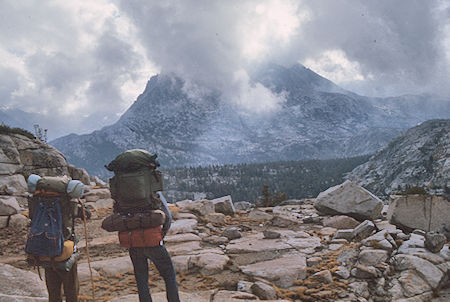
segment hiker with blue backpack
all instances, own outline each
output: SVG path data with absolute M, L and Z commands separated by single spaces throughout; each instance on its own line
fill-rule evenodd
M 31 225 L 28 235 L 25 250 L 27 254 L 27 259 L 29 264 L 37 267 L 40 277 L 39 266 L 45 267 L 45 279 L 50 302 L 62 302 L 62 287 L 67 302 L 78 302 L 79 284 L 77 270 L 77 261 L 80 255 L 77 246 L 78 239 L 74 231 L 74 221 L 76 217 L 90 218 L 90 213 L 81 203 L 79 199 L 82 195 L 84 190 L 83 184 L 77 180 L 71 180 L 68 176 L 58 177 L 43 177 L 33 174 L 28 177 L 28 190 L 30 194 L 28 202 Z
M 110 163 L 105 167 L 110 171 L 114 172 L 114 176 L 109 180 L 111 196 L 115 201 L 113 214 L 105 218 L 102 224 L 103 228 L 108 231 L 118 231 L 120 244 L 129 249 L 129 254 L 133 264 L 140 302 L 152 302 L 148 282 L 149 277 L 148 268 L 148 258 L 152 261 L 165 282 L 166 288 L 166 295 L 168 302 L 180 302 L 175 270 L 170 256 L 163 243 L 163 239 L 169 230 L 172 218 L 167 202 L 161 192 L 163 188 L 161 172 L 156 169 L 160 164 L 156 161 L 156 156 L 138 148 L 121 153 Z

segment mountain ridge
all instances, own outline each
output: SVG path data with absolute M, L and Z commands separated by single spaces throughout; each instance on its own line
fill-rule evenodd
M 426 121 L 415 127 L 408 129 L 406 132 L 392 140 L 388 145 L 381 149 L 365 163 L 357 167 L 347 175 L 347 178 L 356 181 L 359 185 L 363 186 L 375 194 L 382 196 L 386 196 L 393 193 L 399 193 L 406 190 L 411 187 L 419 187 L 424 189 L 431 193 L 450 193 L 450 119 L 437 119 Z
M 50 143 L 62 151 L 71 163 L 85 168 L 92 174 L 103 176 L 108 174 L 102 166 L 125 149 L 142 148 L 158 154 L 162 164 L 168 167 L 196 165 L 286 160 L 321 159 L 354 156 L 373 153 L 398 134 L 422 120 L 414 115 L 418 110 L 414 110 L 412 115 L 383 103 L 383 99 L 372 99 L 349 92 L 300 65 L 289 68 L 273 65 L 268 69 L 263 69 L 252 73 L 252 81 L 263 84 L 274 93 L 284 93 L 286 101 L 280 104 L 280 108 L 269 114 L 244 113 L 237 107 L 214 92 L 193 98 L 184 90 L 185 81 L 171 74 L 154 75 L 148 82 L 144 91 L 116 123 L 87 135 L 64 137 L 55 140 Z M 444 104 L 449 111 L 431 112 L 438 117 L 450 111 L 450 101 Z

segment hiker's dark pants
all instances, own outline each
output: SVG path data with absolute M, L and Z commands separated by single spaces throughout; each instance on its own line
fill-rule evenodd
M 149 277 L 148 272 L 148 263 L 147 259 L 149 259 L 153 262 L 162 278 L 164 279 L 166 287 L 166 294 L 168 302 L 179 302 L 178 285 L 177 287 L 176 274 L 170 256 L 166 249 L 163 245 L 152 247 L 137 247 L 128 249 L 133 264 L 135 277 L 138 289 L 139 298 L 140 302 L 150 302 L 152 301 L 149 289 L 148 280 Z
M 79 284 L 77 272 L 77 263 L 75 262 L 69 272 L 62 271 L 49 268 L 45 268 L 45 274 L 46 284 L 49 296 L 49 302 L 62 302 L 62 286 L 64 289 L 64 293 L 67 302 L 78 302 Z

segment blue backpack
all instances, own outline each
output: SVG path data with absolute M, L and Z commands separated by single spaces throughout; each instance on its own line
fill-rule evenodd
M 39 199 L 33 217 L 25 248 L 26 253 L 36 256 L 53 257 L 61 255 L 63 251 L 64 243 L 61 208 L 60 202 L 57 198 L 51 201 Z

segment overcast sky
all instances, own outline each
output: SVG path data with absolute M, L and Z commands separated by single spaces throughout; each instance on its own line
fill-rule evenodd
M 128 108 L 142 91 L 151 76 L 161 72 L 175 72 L 191 84 L 190 91 L 218 89 L 223 93 L 224 98 L 240 102 L 249 108 L 262 108 L 254 101 L 262 102 L 268 108 L 282 101 L 278 95 L 272 95 L 263 87 L 250 85 L 247 71 L 252 67 L 265 62 L 272 62 L 287 66 L 300 63 L 345 88 L 363 95 L 386 96 L 415 93 L 433 93 L 450 96 L 450 0 L 380 0 L 376 1 L 354 0 L 316 0 L 300 1 L 278 0 L 202 0 L 157 1 L 149 0 L 14 0 L 0 0 L 0 108 L 15 108 L 43 115 L 42 125 L 49 130 L 49 136 L 70 132 L 85 133 L 112 123 Z

